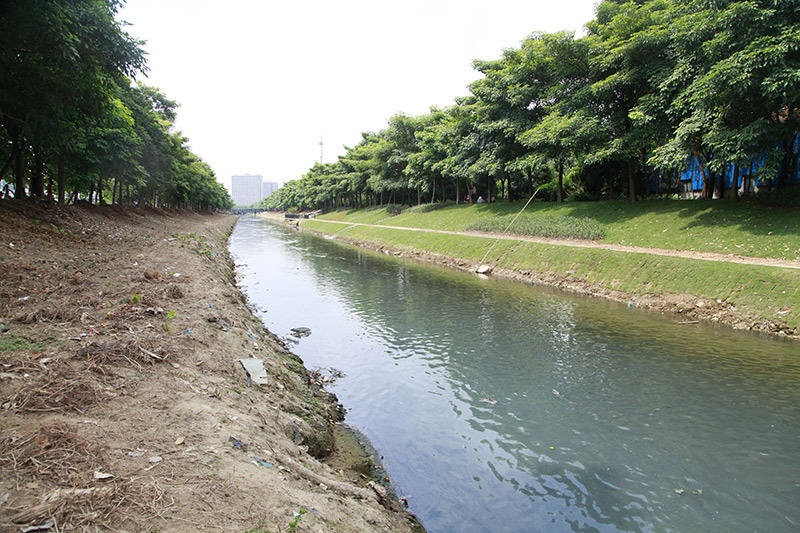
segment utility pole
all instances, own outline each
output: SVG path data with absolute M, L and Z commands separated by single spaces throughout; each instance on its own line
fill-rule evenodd
M 322 164 L 323 164 L 323 139 L 321 135 L 319 144 L 320 148 L 320 158 L 319 163 Z

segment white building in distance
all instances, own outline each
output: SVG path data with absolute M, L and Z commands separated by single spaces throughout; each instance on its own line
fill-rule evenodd
M 280 186 L 277 182 L 266 181 L 262 183 L 261 194 L 261 198 L 262 200 L 266 198 L 276 191 Z
M 231 180 L 232 198 L 234 205 L 240 207 L 247 207 L 256 203 L 262 199 L 262 189 L 263 175 L 234 175 Z

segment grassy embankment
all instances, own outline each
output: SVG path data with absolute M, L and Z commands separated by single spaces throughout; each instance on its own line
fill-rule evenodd
M 589 217 L 602 224 L 605 230 L 605 237 L 602 242 L 648 247 L 701 251 L 796 260 L 800 258 L 800 214 L 797 210 L 770 208 L 742 202 L 722 201 L 673 201 L 655 200 L 632 204 L 624 201 L 567 203 L 560 207 L 550 203 L 531 203 L 522 216 L 543 214 L 555 216 Z M 347 222 L 374 223 L 383 219 L 385 225 L 451 230 L 464 230 L 479 220 L 518 213 L 523 203 L 504 203 L 454 206 L 423 213 L 405 213 L 392 217 L 383 209 L 341 210 L 326 214 L 318 218 Z
M 682 301 L 675 305 L 649 306 L 728 323 L 737 327 L 776 331 L 797 330 L 800 325 L 800 270 L 709 261 L 598 249 L 577 248 L 533 242 L 498 241 L 487 260 L 500 267 L 531 275 L 535 280 L 570 286 L 576 279 L 599 290 L 587 292 L 618 291 L 634 299 L 647 296 L 688 295 L 704 300 L 702 313 L 697 313 L 696 302 Z M 739 202 L 713 201 L 649 201 L 636 204 L 621 202 L 574 203 L 558 206 L 544 203 L 532 204 L 523 216 L 590 217 L 602 225 L 605 237 L 597 242 L 636 246 L 796 260 L 800 257 L 800 214 L 794 210 L 780 210 Z M 347 227 L 349 222 L 372 223 L 379 221 L 384 225 L 449 230 L 466 230 L 477 222 L 516 213 L 522 204 L 501 204 L 453 206 L 424 213 L 404 213 L 390 218 L 384 209 L 338 211 L 324 215 L 322 219 L 342 221 L 338 224 L 304 220 L 302 227 L 324 233 L 338 233 L 341 238 L 370 242 L 395 248 L 429 252 L 479 262 L 492 242 L 492 238 L 428 233 L 360 226 Z

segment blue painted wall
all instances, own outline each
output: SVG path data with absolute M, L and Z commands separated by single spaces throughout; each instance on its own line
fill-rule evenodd
M 691 182 L 691 191 L 700 191 L 703 187 L 703 182 L 700 164 L 694 156 L 689 156 L 687 159 L 687 168 L 680 173 L 680 180 L 684 182 Z M 745 167 L 740 168 L 740 175 L 736 187 L 742 186 L 742 179 L 744 175 L 752 175 L 764 166 L 767 156 L 766 152 L 753 159 L 751 163 Z M 732 186 L 734 171 L 734 164 L 729 164 L 726 169 L 721 175 L 718 173 L 711 173 L 714 182 L 718 184 L 723 180 L 726 190 Z M 789 176 L 789 183 L 796 184 L 800 183 L 800 158 L 798 156 L 796 166 L 793 171 Z M 795 154 L 800 154 L 800 134 L 795 139 L 793 146 Z M 776 179 L 780 174 L 780 168 L 775 175 Z M 761 185 L 760 181 L 756 180 L 756 185 Z

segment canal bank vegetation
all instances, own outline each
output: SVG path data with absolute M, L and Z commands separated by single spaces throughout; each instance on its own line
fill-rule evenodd
M 753 198 L 773 205 L 800 206 L 798 155 L 800 151 L 800 53 L 800 13 L 794 0 L 705 1 L 695 0 L 608 0 L 600 3 L 581 38 L 566 32 L 532 34 L 517 47 L 504 50 L 501 59 L 473 62 L 481 77 L 469 86 L 470 95 L 421 116 L 395 115 L 381 132 L 364 132 L 361 141 L 332 163 L 315 165 L 302 178 L 288 182 L 262 204 L 269 209 L 329 209 L 447 202 L 510 201 L 529 198 L 538 189 L 537 198 L 555 201 L 627 198 L 631 203 L 646 197 Z
M 590 219 L 593 233 L 604 233 L 597 240 L 602 243 L 769 258 L 788 260 L 800 260 L 800 215 L 797 210 L 776 209 L 756 203 L 725 200 L 703 200 L 689 201 L 652 199 L 630 204 L 625 201 L 569 202 L 560 205 L 550 202 L 532 202 L 520 215 L 518 220 L 556 221 L 561 218 Z M 488 225 L 494 228 L 506 229 L 496 222 L 502 218 L 518 215 L 525 202 L 501 203 L 452 205 L 425 213 L 403 210 L 398 216 L 391 215 L 383 208 L 353 210 L 343 209 L 329 212 L 316 218 L 337 221 L 456 231 L 462 231 L 478 225 Z
M 342 408 L 282 342 L 264 328 L 236 286 L 226 241 L 237 218 L 231 214 L 110 206 L 74 206 L 9 199 L 0 200 L 0 225 L 3 229 L 0 296 L 0 530 L 71 530 L 278 531 L 414 531 L 417 523 L 370 478 L 366 456 L 341 428 Z M 261 358 L 268 375 L 267 385 L 249 384 L 239 358 Z
M 796 337 L 800 328 L 800 310 L 797 305 L 799 290 L 797 269 L 676 257 L 519 240 L 496 240 L 493 236 L 444 234 L 319 220 L 306 220 L 301 227 L 316 232 L 331 235 L 344 242 L 400 256 L 407 256 L 473 272 L 480 262 L 495 265 L 493 274 L 525 282 L 553 286 L 576 293 L 602 297 L 644 308 L 676 314 L 678 322 L 708 321 L 743 329 Z M 394 224 L 392 219 L 381 224 Z
M 200 209 L 227 209 L 233 206 L 225 187 L 215 179 L 213 169 L 189 149 L 188 140 L 173 128 L 178 105 L 157 89 L 133 81 L 148 70 L 142 43 L 130 35 L 115 17 L 123 2 L 115 0 L 38 1 L 4 2 L 0 8 L 0 197 L 51 199 L 63 204 L 88 203 Z
M 595 240 L 603 239 L 605 233 L 603 227 L 593 219 L 586 217 L 560 216 L 541 216 L 531 215 L 524 217 L 512 215 L 480 220 L 469 225 L 466 229 L 487 232 L 498 233 L 507 232 L 511 234 L 557 238 L 565 238 Z
M 301 226 L 354 243 L 473 269 L 476 262 L 492 263 L 499 274 L 676 313 L 717 322 L 796 337 L 800 323 L 797 264 L 800 259 L 800 138 L 800 53 L 800 11 L 794 1 L 609 0 L 599 3 L 583 37 L 564 32 L 535 33 L 494 60 L 473 62 L 481 77 L 469 86 L 469 95 L 421 116 L 395 115 L 381 132 L 367 132 L 334 163 L 314 165 L 302 178 L 288 182 L 262 204 L 266 209 L 323 209 L 328 213 Z M 520 236 L 516 241 L 377 227 L 381 225 L 422 230 L 507 232 Z M 736 264 L 724 256 L 764 258 L 760 265 Z M 576 239 L 580 243 L 528 242 L 535 238 Z M 698 260 L 702 254 L 719 254 L 714 261 Z M 531 197 L 533 202 L 508 226 Z

